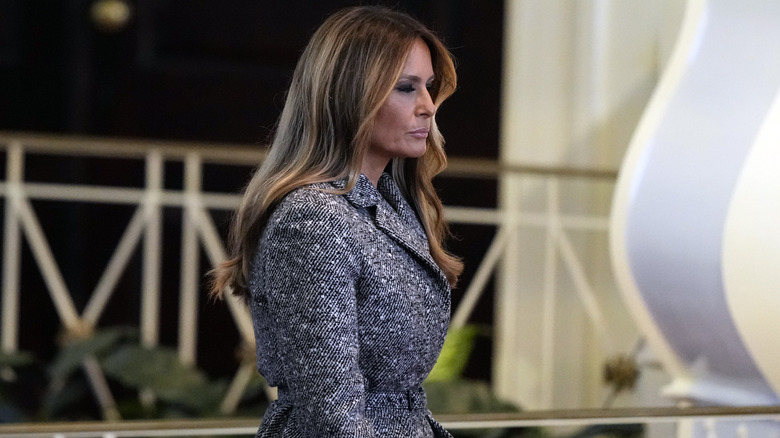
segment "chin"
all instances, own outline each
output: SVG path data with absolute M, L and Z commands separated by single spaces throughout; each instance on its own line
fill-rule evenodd
M 407 158 L 418 158 L 422 157 L 425 153 L 427 149 L 427 145 L 422 145 L 424 146 L 420 147 L 409 148 L 408 153 L 404 155 Z

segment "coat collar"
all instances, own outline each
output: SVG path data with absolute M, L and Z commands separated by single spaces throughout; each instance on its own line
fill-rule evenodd
M 344 197 L 355 206 L 364 208 L 378 205 L 382 197 L 378 190 L 374 187 L 368 178 L 364 174 L 360 174 L 355 185 L 351 190 L 344 194 Z M 347 177 L 333 182 L 331 184 L 338 189 L 343 190 L 346 186 L 348 181 Z
M 366 208 L 371 214 L 376 226 L 409 252 L 415 256 L 440 277 L 444 282 L 448 284 L 446 277 L 431 256 L 426 234 L 419 221 L 414 210 L 408 203 L 390 175 L 385 172 L 379 180 L 376 188 L 365 175 L 361 174 L 353 188 L 343 195 L 350 203 L 359 208 Z M 347 182 L 347 178 L 330 183 L 338 189 L 345 189 Z

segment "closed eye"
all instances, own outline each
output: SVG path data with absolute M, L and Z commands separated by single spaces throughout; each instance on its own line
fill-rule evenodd
M 398 85 L 396 88 L 397 91 L 404 93 L 411 93 L 415 91 L 416 91 L 416 89 L 413 85 L 409 84 L 404 84 L 402 85 Z

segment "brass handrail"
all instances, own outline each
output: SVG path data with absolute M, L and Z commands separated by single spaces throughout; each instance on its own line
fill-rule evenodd
M 0 148 L 6 147 L 13 142 L 21 142 L 27 150 L 55 154 L 74 154 L 109 156 L 130 158 L 143 156 L 151 149 L 163 149 L 167 157 L 182 158 L 195 149 L 200 155 L 212 162 L 252 165 L 261 161 L 265 156 L 265 148 L 260 144 L 224 143 L 185 141 L 169 141 L 149 139 L 138 139 L 89 137 L 66 135 L 36 134 L 0 131 Z M 617 178 L 617 170 L 584 168 L 567 166 L 552 166 L 522 163 L 502 163 L 493 159 L 454 156 L 448 158 L 448 165 L 442 175 L 450 177 L 481 178 L 496 178 L 502 173 L 511 173 L 565 177 L 578 177 L 613 180 Z
M 680 420 L 709 418 L 755 420 L 777 420 L 780 416 L 780 406 L 746 406 L 742 407 L 672 407 L 531 411 L 510 413 L 435 415 L 445 428 L 452 430 L 539 427 L 546 426 L 580 426 L 612 424 L 642 424 L 675 422 Z M 111 436 L 117 437 L 182 436 L 253 434 L 259 425 L 259 418 L 216 418 L 210 419 L 155 420 L 108 422 L 97 422 L 24 423 L 0 425 L 0 438 L 28 438 L 64 436 L 69 438 Z

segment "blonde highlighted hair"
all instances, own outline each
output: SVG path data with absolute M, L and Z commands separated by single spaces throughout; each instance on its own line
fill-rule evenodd
M 212 271 L 212 295 L 221 297 L 227 289 L 240 296 L 248 297 L 247 280 L 250 263 L 268 217 L 281 199 L 292 190 L 305 185 L 348 178 L 345 192 L 351 190 L 360 175 L 363 156 L 369 147 L 376 115 L 400 77 L 406 58 L 415 40 L 422 39 L 430 49 L 435 79 L 430 93 L 437 108 L 456 88 L 456 75 L 452 57 L 436 35 L 409 15 L 380 6 L 365 6 L 345 9 L 330 16 L 313 35 L 298 61 L 267 157 L 252 176 L 233 220 L 228 241 L 230 258 Z M 441 203 L 432 185 L 432 178 L 446 167 L 446 156 L 443 149 L 444 140 L 433 118 L 425 154 L 418 158 L 395 158 L 392 163 L 392 176 L 410 203 L 415 207 L 426 231 L 432 256 L 454 287 L 462 270 L 462 261 L 445 250 L 443 243 L 448 234 Z

